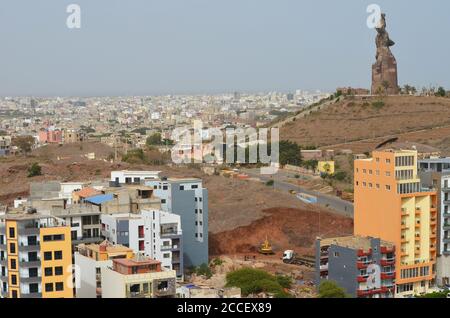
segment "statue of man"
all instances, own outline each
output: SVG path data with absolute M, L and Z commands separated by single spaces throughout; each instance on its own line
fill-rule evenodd
M 390 50 L 391 46 L 395 45 L 395 42 L 391 40 L 387 31 L 386 30 L 386 22 L 385 15 L 384 12 L 381 16 L 378 27 L 376 27 L 376 31 L 378 32 L 376 39 L 377 53 L 376 58 L 378 61 L 378 58 L 382 52 L 382 51 L 386 51 L 390 54 L 392 54 Z

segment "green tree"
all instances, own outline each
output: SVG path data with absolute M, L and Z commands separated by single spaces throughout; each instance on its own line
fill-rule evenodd
M 29 167 L 28 172 L 28 177 L 40 176 L 42 174 L 41 172 L 41 168 L 38 163 L 34 163 Z
M 17 146 L 20 150 L 22 153 L 27 154 L 31 151 L 35 141 L 33 137 L 31 136 L 20 136 L 12 139 L 12 143 L 11 141 L 12 146 Z
M 436 96 L 441 97 L 445 97 L 446 95 L 446 91 L 441 85 L 441 88 L 440 86 L 435 94 Z
M 300 166 L 302 161 L 301 158 L 301 149 L 299 145 L 297 143 L 289 141 L 284 140 L 279 143 L 279 160 L 281 165 L 285 165 L 288 164 L 293 165 Z
M 274 184 L 274 180 L 270 180 L 266 182 L 266 186 L 272 187 Z
M 160 133 L 154 133 L 146 139 L 146 142 L 147 146 L 151 146 L 160 145 L 162 144 L 162 140 L 161 135 Z
M 333 281 L 325 280 L 320 283 L 319 288 L 319 298 L 346 298 L 348 297 L 344 290 L 344 289 L 339 286 Z
M 244 268 L 228 273 L 226 277 L 226 287 L 237 287 L 241 288 L 241 291 L 244 296 L 264 292 L 272 294 L 278 298 L 290 297 L 290 294 L 284 290 L 289 283 L 286 278 L 280 278 L 262 270 L 250 268 Z

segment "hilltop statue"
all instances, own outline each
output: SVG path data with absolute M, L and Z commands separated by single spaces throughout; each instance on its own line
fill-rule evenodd
M 378 94 L 382 93 L 390 95 L 395 95 L 399 93 L 397 69 L 397 63 L 395 58 L 390 49 L 390 47 L 394 46 L 395 42 L 391 40 L 387 31 L 386 30 L 386 23 L 385 14 L 383 13 L 379 22 L 379 24 L 376 28 L 377 33 L 376 42 L 377 49 L 376 56 L 376 61 L 372 67 L 372 94 Z

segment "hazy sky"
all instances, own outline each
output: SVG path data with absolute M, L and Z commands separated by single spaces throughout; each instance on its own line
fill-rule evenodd
M 74 96 L 125 95 L 143 95 L 177 93 L 215 93 L 224 92 L 291 91 L 298 88 L 332 90 L 339 86 L 370 87 L 371 66 L 375 58 L 375 31 L 366 27 L 366 7 L 372 3 L 378 3 L 387 14 L 388 31 L 396 44 L 393 50 L 398 62 L 400 84 L 410 83 L 419 86 L 440 84 L 450 88 L 450 1 L 444 0 L 256 0 L 0 0 L 0 95 L 69 95 Z M 66 27 L 66 6 L 74 2 L 81 6 L 82 29 L 72 31 Z

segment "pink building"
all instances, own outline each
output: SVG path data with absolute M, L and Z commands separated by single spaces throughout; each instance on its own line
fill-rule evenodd
M 44 128 L 39 131 L 39 142 L 42 143 L 61 143 L 62 141 L 62 134 L 61 130 L 53 128 Z

